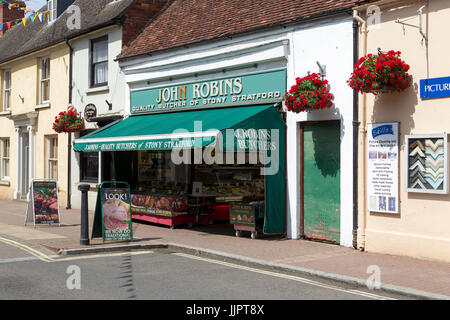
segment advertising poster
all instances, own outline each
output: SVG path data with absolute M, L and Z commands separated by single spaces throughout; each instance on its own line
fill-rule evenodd
M 33 219 L 35 224 L 59 224 L 60 222 L 57 181 L 39 180 L 33 180 L 31 186 L 31 193 L 32 209 Z
M 105 188 L 101 188 L 102 221 L 103 227 L 103 240 L 108 241 L 132 241 L 132 223 L 131 212 L 130 193 L 128 187 L 120 188 L 121 187 Z
M 158 194 L 149 195 L 145 195 L 133 194 L 131 197 L 132 209 L 132 213 L 136 214 L 149 215 L 156 215 L 169 217 L 173 217 L 179 215 L 187 214 L 189 206 L 188 205 L 188 200 L 186 197 L 180 196 L 156 195 Z
M 369 210 L 373 212 L 390 213 L 399 213 L 399 174 L 398 170 L 399 166 L 399 138 L 398 123 L 394 122 L 392 123 L 382 123 L 368 124 L 368 131 L 367 135 L 368 139 L 368 155 L 367 153 L 368 160 L 367 164 L 368 174 L 367 180 L 368 186 L 368 196 Z

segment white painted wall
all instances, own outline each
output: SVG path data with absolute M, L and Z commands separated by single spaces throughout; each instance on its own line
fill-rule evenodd
M 118 26 L 113 27 L 109 27 L 73 40 L 70 43 L 74 50 L 73 57 L 73 89 L 72 102 L 75 108 L 83 115 L 85 106 L 92 103 L 97 107 L 97 116 L 102 116 L 120 114 L 124 113 L 126 100 L 125 81 L 125 77 L 118 63 L 115 59 L 121 53 L 122 45 L 122 29 Z M 91 40 L 97 39 L 108 34 L 108 39 L 109 43 L 108 48 L 108 86 L 96 89 L 89 88 L 90 82 L 90 52 Z M 79 153 L 72 152 L 72 193 L 71 202 L 73 208 L 80 208 L 81 204 L 81 193 L 78 189 L 80 173 Z M 96 195 L 96 189 L 89 193 L 89 210 L 95 209 Z M 95 123 L 86 122 L 86 129 L 92 129 L 98 128 Z M 112 111 L 108 110 L 108 106 L 105 100 L 112 103 Z M 97 184 L 91 184 L 91 188 L 95 188 Z
M 353 210 L 352 202 L 353 180 L 353 160 L 352 156 L 353 140 L 352 132 L 353 102 L 353 92 L 347 83 L 353 67 L 353 44 L 352 19 L 348 17 L 340 20 L 335 20 L 307 28 L 299 27 L 291 34 L 288 76 L 288 90 L 295 82 L 295 78 L 304 76 L 309 72 L 319 72 L 317 61 L 326 66 L 327 75 L 326 79 L 330 82 L 331 90 L 335 97 L 334 106 L 330 109 L 297 114 L 288 111 L 287 124 L 287 140 L 288 192 L 288 202 L 290 214 L 288 220 L 288 228 L 290 237 L 295 239 L 300 237 L 300 176 L 300 166 L 299 162 L 300 156 L 300 138 L 299 129 L 301 121 L 341 120 L 341 246 L 352 246 Z
M 150 56 L 139 57 L 121 62 L 127 84 L 125 90 L 127 97 L 125 113 L 129 114 L 129 93 L 133 90 L 210 79 L 221 75 L 226 76 L 287 67 L 287 89 L 295 83 L 295 78 L 306 75 L 308 71 L 319 72 L 316 60 L 327 67 L 327 78 L 331 85 L 332 91 L 335 96 L 335 106 L 330 110 L 299 114 L 288 113 L 287 122 L 287 177 L 288 207 L 287 233 L 289 238 L 296 239 L 300 237 L 299 188 L 299 125 L 300 121 L 323 120 L 342 120 L 341 141 L 341 245 L 352 246 L 352 125 L 353 91 L 345 84 L 352 70 L 353 37 L 351 17 L 344 17 L 272 30 L 215 42 L 172 50 Z

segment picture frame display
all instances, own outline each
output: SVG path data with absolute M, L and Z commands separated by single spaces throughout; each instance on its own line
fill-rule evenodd
M 406 162 L 405 166 L 406 170 L 405 178 L 406 192 L 448 194 L 448 138 L 447 134 L 433 134 L 431 135 L 405 135 L 405 149 L 407 153 L 405 156 Z

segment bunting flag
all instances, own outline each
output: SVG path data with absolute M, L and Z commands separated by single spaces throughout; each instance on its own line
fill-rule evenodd
M 23 11 L 25 15 L 30 14 L 29 17 L 34 24 L 37 17 L 41 23 L 42 21 L 43 23 L 50 12 L 49 10 L 41 12 L 37 12 L 34 10 L 23 7 L 23 4 L 17 3 L 11 3 L 6 0 L 0 0 L 0 5 L 7 6 L 9 10 L 16 9 L 19 11 Z M 27 25 L 27 17 L 24 17 L 1 24 L 0 25 L 0 30 L 2 33 L 10 30 L 12 26 L 19 24 L 23 24 L 25 28 Z

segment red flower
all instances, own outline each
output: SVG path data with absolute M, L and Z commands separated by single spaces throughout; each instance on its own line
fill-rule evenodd
M 296 84 L 292 86 L 290 90 L 285 94 L 283 99 L 288 110 L 297 113 L 310 110 L 329 108 L 332 106 L 333 95 L 329 91 L 327 80 L 322 80 L 320 74 L 314 73 L 301 78 L 296 78 Z
M 386 53 L 380 53 L 376 55 L 369 54 L 366 56 L 359 59 L 349 80 L 347 81 L 350 87 L 360 92 L 364 92 L 378 94 L 382 84 L 386 84 L 389 92 L 401 91 L 406 89 L 410 84 L 410 76 L 407 72 L 410 67 L 400 59 L 401 52 L 391 50 Z M 368 83 L 367 79 L 372 79 Z

